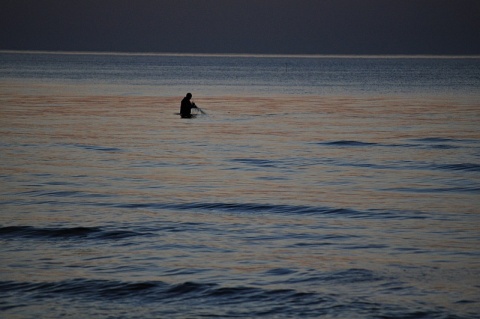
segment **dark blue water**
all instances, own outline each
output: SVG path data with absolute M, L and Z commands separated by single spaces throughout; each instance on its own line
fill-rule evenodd
M 313 56 L 307 57 L 289 56 L 213 56 L 82 54 L 9 54 L 4 52 L 0 55 L 2 63 L 0 71 L 0 75 L 3 79 L 48 83 L 77 85 L 76 92 L 101 94 L 175 96 L 184 91 L 194 91 L 203 96 L 292 94 L 297 95 L 337 95 L 356 96 L 393 94 L 442 95 L 458 95 L 478 97 L 480 93 L 480 58 L 424 57 L 343 57 Z M 102 85 L 101 90 L 96 90 L 95 85 Z
M 480 318 L 480 270 L 479 209 L 480 205 L 479 59 L 454 58 L 342 58 L 55 54 L 11 54 L 0 54 L 0 318 L 384 318 Z M 181 119 L 175 114 L 186 91 L 193 91 L 196 103 L 208 113 L 193 119 Z

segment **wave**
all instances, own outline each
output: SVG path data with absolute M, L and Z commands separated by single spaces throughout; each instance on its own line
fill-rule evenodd
M 319 145 L 329 146 L 348 147 L 397 147 L 431 149 L 452 149 L 476 146 L 478 146 L 479 141 L 470 139 L 458 139 L 444 138 L 431 137 L 427 138 L 419 138 L 409 139 L 408 142 L 387 144 L 383 143 L 367 142 L 352 140 L 342 140 L 325 142 L 313 143 Z
M 125 281 L 84 279 L 80 278 L 55 282 L 32 282 L 0 281 L 0 296 L 5 297 L 0 309 L 10 309 L 16 306 L 13 302 L 15 297 L 26 298 L 38 303 L 63 300 L 67 300 L 72 305 L 94 302 L 122 303 L 135 310 L 141 304 L 145 316 L 151 317 L 148 312 L 172 309 L 170 315 L 176 317 L 197 317 L 201 312 L 204 317 L 232 317 L 249 318 L 258 317 L 277 318 L 281 317 L 298 318 L 303 317 L 316 318 L 320 316 L 335 317 L 356 317 L 360 313 L 368 317 L 397 318 L 446 318 L 453 314 L 447 309 L 440 310 L 433 305 L 427 305 L 421 302 L 404 305 L 385 302 L 380 303 L 370 296 L 357 297 L 341 293 L 342 288 L 354 284 L 357 290 L 366 285 L 385 294 L 408 295 L 419 293 L 416 289 L 405 283 L 379 277 L 374 272 L 363 269 L 348 269 L 303 279 L 324 288 L 316 290 L 310 288 L 305 291 L 299 290 L 295 284 L 279 288 L 254 285 L 223 286 L 218 283 L 188 281 L 176 284 L 157 281 L 123 282 Z
M 61 190 L 55 191 L 47 190 L 49 191 L 37 190 L 30 191 L 20 192 L 16 194 L 23 195 L 28 195 L 34 197 L 57 197 L 64 198 L 62 197 L 83 198 L 107 198 L 112 197 L 112 195 L 99 193 L 92 193 L 81 191 L 67 191 Z M 77 186 L 70 182 L 46 182 L 45 184 L 49 185 L 58 186 Z
M 227 212 L 250 213 L 268 212 L 275 213 L 292 213 L 303 214 L 314 213 L 318 210 L 314 207 L 304 206 L 276 205 L 270 204 L 240 203 L 235 203 L 194 202 L 190 203 L 151 203 L 129 204 L 119 204 L 114 206 L 124 208 L 141 208 L 158 209 L 181 210 L 196 210 L 219 211 Z
M 395 163 L 383 164 L 361 163 L 341 163 L 335 164 L 339 166 L 359 167 L 375 169 L 384 169 L 407 170 L 434 170 L 466 172 L 480 172 L 480 164 L 472 163 L 464 163 L 442 164 L 420 162 L 408 161 L 399 161 Z
M 47 146 L 53 147 L 70 148 L 75 148 L 90 151 L 95 151 L 104 152 L 115 153 L 125 151 L 121 149 L 116 147 L 103 146 L 99 145 L 93 145 L 77 143 L 54 143 L 56 144 L 52 144 L 46 145 Z M 41 147 L 45 147 L 46 146 L 42 144 Z
M 91 150 L 105 152 L 118 152 L 122 151 L 122 150 L 118 148 L 113 147 L 95 146 L 85 145 L 81 147 L 87 150 Z
M 244 158 L 241 158 L 237 159 L 233 159 L 230 161 L 235 162 L 239 162 L 237 163 L 252 165 L 260 167 L 276 167 L 278 166 L 276 162 L 276 161 L 269 160 L 263 159 L 252 159 Z
M 352 269 L 333 271 L 320 274 L 316 276 L 311 276 L 317 280 L 315 281 L 328 282 L 334 284 L 344 284 L 365 283 L 367 282 L 372 283 L 382 281 L 387 278 L 385 278 L 374 272 L 366 269 L 352 268 Z
M 121 152 L 125 150 L 116 147 L 112 147 L 97 145 L 92 145 L 76 143 L 72 144 L 66 143 L 44 144 L 29 144 L 23 143 L 25 144 L 4 143 L 0 143 L 0 147 L 15 147 L 34 148 L 59 147 L 64 148 L 62 147 L 73 148 L 79 148 L 85 150 L 91 151 L 110 152 Z
M 428 143 L 438 143 L 451 142 L 455 142 L 459 140 L 455 139 L 449 138 L 433 137 L 428 137 L 424 138 L 420 138 L 412 139 L 412 141 Z
M 56 282 L 30 282 L 0 281 L 0 290 L 4 293 L 28 293 L 37 297 L 53 297 L 57 295 L 83 296 L 88 299 L 107 298 L 105 299 L 132 298 L 139 297 L 148 299 L 163 300 L 185 298 L 193 299 L 198 298 L 226 298 L 243 302 L 274 299 L 294 300 L 298 297 L 325 300 L 325 296 L 321 296 L 317 293 L 307 293 L 298 291 L 294 289 L 272 289 L 253 286 L 237 286 L 229 287 L 221 286 L 217 283 L 201 283 L 188 281 L 176 284 L 171 284 L 161 281 L 124 282 L 112 280 L 86 279 L 78 278 Z M 285 279 L 284 283 L 292 283 L 309 281 L 312 283 L 337 284 L 372 283 L 384 280 L 384 278 L 369 270 L 363 269 L 348 269 L 323 273 L 315 271 L 310 273 L 298 274 L 298 279 L 292 279 L 293 270 L 284 270 L 273 269 L 265 272 L 265 276 L 273 276 Z
M 232 203 L 210 202 L 193 202 L 189 203 L 138 203 L 132 204 L 126 203 L 113 205 L 118 208 L 139 209 L 164 210 L 195 211 L 218 212 L 222 212 L 240 214 L 277 214 L 300 215 L 320 215 L 336 217 L 356 218 L 363 219 L 422 219 L 426 217 L 420 212 L 392 211 L 370 210 L 363 211 L 347 208 L 340 208 L 316 206 L 300 205 L 267 204 L 253 203 Z
M 129 237 L 146 235 L 145 233 L 141 233 L 124 230 L 107 230 L 100 227 L 73 227 L 63 228 L 59 227 L 53 228 L 41 228 L 29 226 L 9 226 L 5 227 L 0 227 L 0 238 L 24 238 L 47 239 L 76 239 L 80 238 L 89 239 L 120 239 Z
M 425 138 L 416 138 L 408 140 L 414 142 L 411 146 L 422 148 L 443 149 L 452 149 L 470 147 L 479 147 L 479 141 L 474 139 L 457 139 L 453 138 L 431 137 L 427 137 Z
M 368 146 L 372 146 L 381 145 L 377 143 L 364 142 L 351 140 L 340 140 L 338 141 L 326 142 L 316 143 L 320 145 L 335 146 L 348 146 L 355 147 Z
M 476 194 L 480 192 L 480 186 L 459 186 L 457 187 L 447 187 L 437 188 L 421 187 L 423 188 L 417 187 L 408 187 L 390 188 L 384 189 L 387 191 L 401 192 L 410 193 L 418 193 L 416 194 L 426 193 L 472 193 Z
M 457 164 L 445 164 L 433 165 L 434 168 L 444 170 L 462 171 L 473 172 L 480 172 L 480 164 L 470 163 L 461 163 Z
M 31 296 L 33 295 L 37 298 L 43 298 L 69 295 L 70 296 L 80 296 L 85 298 L 94 300 L 99 298 L 115 300 L 119 298 L 141 298 L 145 301 L 154 301 L 161 300 L 166 303 L 169 300 L 205 298 L 226 298 L 238 301 L 256 301 L 270 299 L 274 296 L 277 298 L 288 299 L 295 298 L 297 292 L 292 289 L 265 289 L 254 287 L 243 286 L 231 287 L 222 287 L 215 283 L 205 283 L 187 282 L 176 284 L 170 284 L 160 281 L 132 282 L 125 282 L 109 280 L 77 279 L 73 279 L 58 282 L 30 282 L 0 281 L 0 290 L 3 294 L 10 293 L 27 293 Z M 314 297 L 315 293 L 310 293 L 311 297 Z

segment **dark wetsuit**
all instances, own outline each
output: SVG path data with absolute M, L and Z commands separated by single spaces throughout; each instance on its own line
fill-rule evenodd
M 184 97 L 181 102 L 180 114 L 182 118 L 188 118 L 192 117 L 191 110 L 192 108 L 196 108 L 195 104 L 193 104 L 191 103 L 189 98 L 188 97 Z

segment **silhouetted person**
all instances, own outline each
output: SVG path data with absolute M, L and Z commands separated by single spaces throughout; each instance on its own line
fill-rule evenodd
M 180 110 L 180 114 L 182 118 L 190 118 L 192 117 L 191 110 L 193 108 L 197 108 L 195 104 L 191 102 L 192 95 L 191 93 L 187 93 L 187 95 L 182 99 L 181 104 Z

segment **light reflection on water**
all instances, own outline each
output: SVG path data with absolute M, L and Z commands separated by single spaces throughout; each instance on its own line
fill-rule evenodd
M 212 98 L 199 101 L 212 115 L 189 121 L 179 120 L 175 114 L 179 103 L 176 99 L 108 97 L 73 99 L 56 97 L 59 106 L 51 106 L 51 97 L 32 99 L 28 107 L 21 107 L 24 96 L 13 96 L 9 107 L 2 108 L 4 142 L 13 145 L 4 151 L 13 155 L 4 159 L 6 169 L 48 175 L 62 182 L 64 178 L 86 174 L 88 180 L 115 180 L 115 191 L 146 192 L 158 190 L 177 200 L 214 200 L 239 202 L 274 201 L 278 203 L 296 201 L 305 204 L 325 203 L 334 206 L 362 209 L 383 208 L 391 201 L 391 208 L 400 207 L 409 210 L 453 211 L 461 205 L 463 211 L 476 211 L 464 198 L 470 198 L 471 194 L 453 191 L 424 197 L 422 191 L 452 187 L 468 187 L 461 171 L 433 169 L 435 165 L 475 162 L 478 158 L 477 145 L 469 143 L 479 138 L 473 125 L 480 117 L 476 109 L 451 105 L 451 101 L 425 101 L 403 101 L 405 108 L 397 107 L 401 100 L 394 100 L 394 107 L 389 107 L 390 100 L 373 100 L 373 107 L 365 107 L 369 100 L 351 100 L 315 97 L 290 99 Z M 425 137 L 456 139 L 461 141 L 441 141 L 435 145 L 414 141 Z M 377 198 L 383 201 L 377 206 L 371 201 L 365 198 Z M 417 104 L 412 113 L 405 112 L 413 102 Z M 87 190 L 102 193 L 109 190 L 92 188 Z M 15 144 L 20 142 L 31 147 L 22 149 Z M 446 197 L 441 203 L 431 197 Z M 445 118 L 432 116 L 444 112 Z M 472 188 L 478 187 L 472 179 Z
M 3 93 L 1 111 L 2 161 L 2 226 L 68 227 L 73 226 L 136 229 L 142 236 L 92 244 L 71 239 L 53 244 L 50 240 L 38 240 L 34 248 L 9 242 L 3 252 L 2 277 L 18 281 L 59 281 L 74 278 L 132 281 L 159 281 L 173 285 L 183 282 L 213 282 L 232 287 L 243 285 L 323 293 L 331 292 L 388 303 L 399 301 L 413 304 L 417 297 L 433 305 L 463 311 L 457 300 L 478 300 L 478 195 L 480 190 L 479 159 L 478 105 L 455 104 L 454 100 L 418 99 L 391 96 L 360 98 L 311 96 L 305 97 L 197 97 L 196 102 L 210 115 L 188 120 L 177 117 L 179 98 L 99 96 L 27 96 Z M 376 275 L 361 272 L 359 276 L 374 276 L 371 286 L 329 283 L 327 275 L 343 269 L 367 269 Z M 385 277 L 411 285 L 420 296 L 382 293 L 391 282 Z M 42 259 L 34 258 L 41 252 Z

